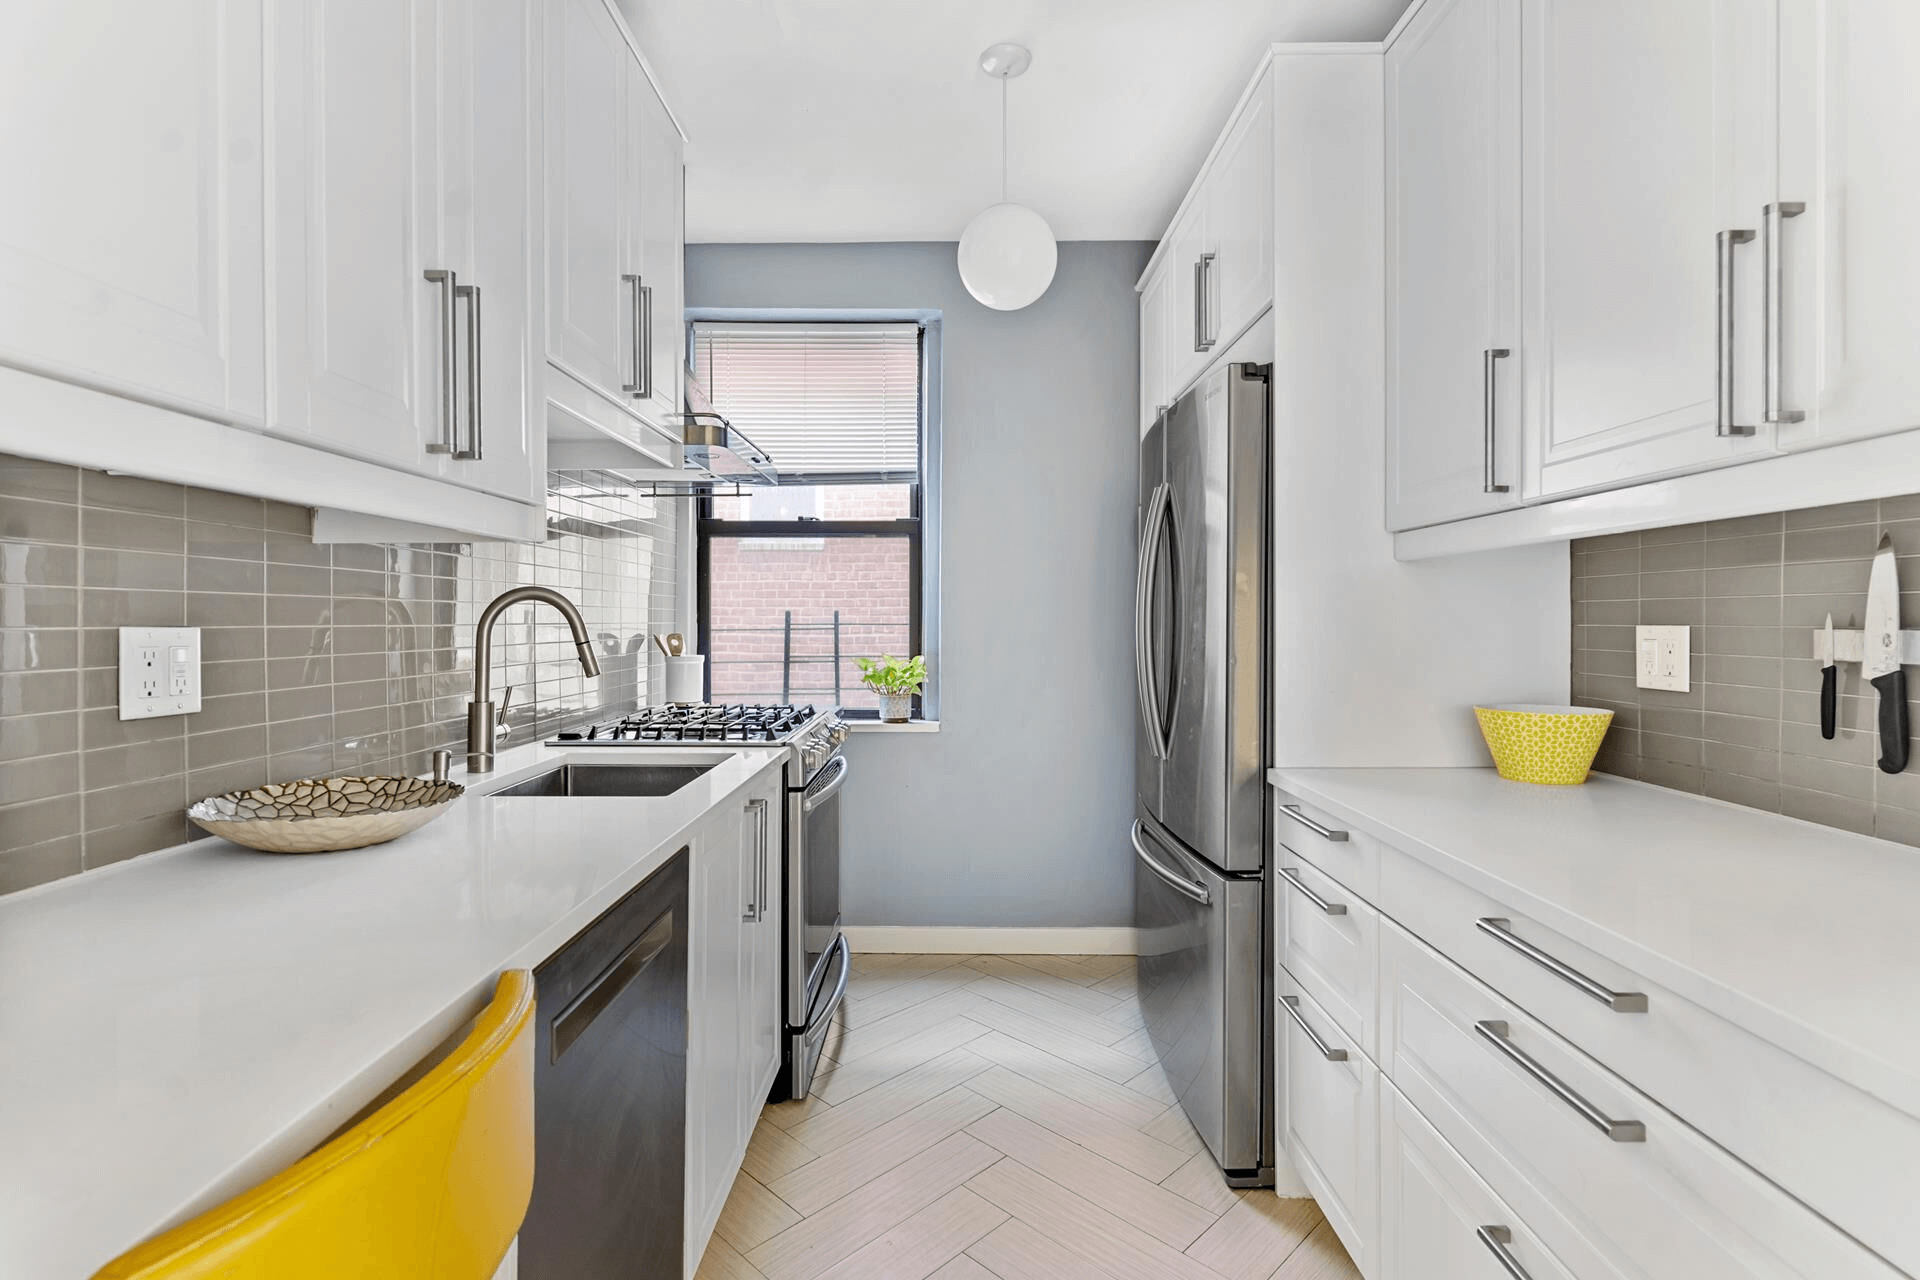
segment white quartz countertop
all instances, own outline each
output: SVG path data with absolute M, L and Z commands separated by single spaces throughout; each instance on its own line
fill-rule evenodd
M 1920 1116 L 1920 850 L 1675 791 L 1596 774 L 1584 786 L 1552 787 L 1502 781 L 1492 769 L 1287 769 L 1270 771 L 1273 785 L 1528 915 L 1906 1112 Z
M 501 753 L 495 774 L 454 780 L 495 789 L 560 763 L 722 763 L 668 798 L 517 798 L 468 795 L 437 822 L 388 844 L 339 854 L 274 857 L 210 839 L 0 899 L 0 1276 L 10 1280 L 81 1280 L 130 1245 L 256 1183 L 313 1148 L 482 1007 L 499 971 L 538 964 L 671 857 L 698 819 L 785 756 L 784 747 L 551 749 L 532 745 Z

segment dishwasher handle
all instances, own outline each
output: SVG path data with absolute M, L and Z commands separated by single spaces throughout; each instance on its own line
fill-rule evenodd
M 670 909 L 661 915 L 576 997 L 553 1018 L 550 1027 L 550 1062 L 557 1063 L 572 1045 L 577 1042 L 593 1023 L 649 966 L 673 942 L 675 912 Z

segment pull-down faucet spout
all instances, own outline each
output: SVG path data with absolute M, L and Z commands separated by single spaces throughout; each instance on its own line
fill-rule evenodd
M 477 622 L 474 661 L 474 690 L 468 713 L 467 769 L 471 773 L 492 772 L 494 765 L 495 724 L 498 713 L 490 697 L 492 631 L 500 615 L 508 608 L 522 602 L 543 602 L 557 609 L 569 624 L 583 671 L 589 678 L 599 675 L 600 668 L 582 616 L 571 601 L 556 591 L 540 586 L 520 586 L 504 592 L 487 605 Z

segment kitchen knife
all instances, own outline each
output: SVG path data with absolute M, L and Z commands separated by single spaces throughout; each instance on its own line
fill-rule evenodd
M 1884 533 L 1875 552 L 1870 574 L 1865 624 L 1863 674 L 1878 693 L 1878 727 L 1881 749 L 1879 767 L 1890 775 L 1902 772 L 1907 765 L 1909 731 L 1906 683 L 1901 661 L 1902 642 L 1900 626 L 1898 574 L 1891 536 Z
M 1826 663 L 1822 670 L 1822 677 L 1820 701 L 1821 733 L 1824 739 L 1834 739 L 1836 732 L 1837 708 L 1837 661 L 1834 654 L 1834 630 L 1832 614 L 1827 613 L 1824 634 Z

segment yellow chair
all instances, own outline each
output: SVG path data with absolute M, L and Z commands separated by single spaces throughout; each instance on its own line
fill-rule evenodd
M 534 979 L 526 970 L 502 973 L 492 1001 L 457 1049 L 389 1102 L 264 1184 L 127 1252 L 96 1273 L 95 1280 L 490 1280 L 519 1229 L 531 1197 L 534 1156 Z

